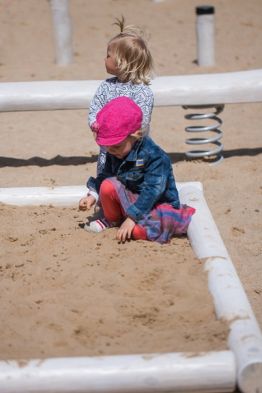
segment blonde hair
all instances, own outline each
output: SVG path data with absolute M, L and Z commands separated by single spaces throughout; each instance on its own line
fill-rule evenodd
M 142 36 L 143 33 L 136 27 L 132 26 L 125 26 L 125 20 L 123 16 L 121 19 L 116 19 L 115 25 L 117 25 L 120 29 L 120 33 L 111 39 L 108 44 L 113 53 L 118 71 L 118 77 L 122 82 L 126 82 L 130 81 L 136 84 L 140 83 L 149 84 L 152 76 L 153 68 L 153 59 L 145 41 Z

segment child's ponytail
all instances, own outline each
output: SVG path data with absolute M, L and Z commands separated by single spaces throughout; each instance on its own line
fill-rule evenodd
M 143 37 L 143 33 L 138 27 L 131 25 L 125 25 L 125 19 L 123 15 L 120 19 L 116 18 L 114 25 L 118 26 L 120 33 L 111 39 L 109 42 L 111 49 L 114 54 L 116 63 L 118 70 L 118 78 L 123 82 L 128 82 L 149 84 L 152 76 L 153 68 L 153 60 L 145 40 Z
M 142 30 L 138 27 L 133 25 L 126 25 L 126 21 L 124 16 L 122 14 L 121 18 L 115 18 L 115 22 L 112 24 L 119 28 L 120 32 L 118 36 L 129 36 L 140 37 L 144 36 L 144 34 Z

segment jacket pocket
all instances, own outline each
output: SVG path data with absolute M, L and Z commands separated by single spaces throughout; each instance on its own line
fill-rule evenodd
M 126 183 L 128 188 L 133 191 L 137 191 L 137 186 L 138 188 L 140 184 L 141 185 L 144 180 L 144 176 L 143 172 L 140 171 L 142 170 L 131 170 L 133 171 L 129 171 L 126 176 Z

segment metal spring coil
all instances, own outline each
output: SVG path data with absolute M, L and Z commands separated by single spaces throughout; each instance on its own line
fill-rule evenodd
M 222 121 L 217 115 L 222 112 L 224 108 L 223 103 L 218 105 L 192 106 L 183 106 L 184 109 L 199 109 L 214 108 L 215 110 L 214 112 L 204 113 L 196 113 L 186 114 L 185 118 L 189 120 L 196 120 L 211 119 L 215 121 L 215 124 L 206 126 L 199 125 L 186 127 L 185 130 L 187 132 L 199 133 L 200 132 L 214 132 L 215 136 L 207 138 L 202 137 L 198 137 L 186 139 L 186 144 L 192 145 L 196 145 L 213 144 L 217 146 L 214 150 L 192 150 L 185 153 L 187 157 L 192 158 L 206 157 L 215 156 L 218 158 L 222 158 L 221 152 L 223 149 L 223 144 L 219 141 L 222 137 L 223 133 L 219 128 L 222 124 Z

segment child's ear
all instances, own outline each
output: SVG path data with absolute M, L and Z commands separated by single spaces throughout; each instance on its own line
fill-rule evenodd
M 131 134 L 135 139 L 139 139 L 142 138 L 143 134 L 141 129 L 138 130 Z

